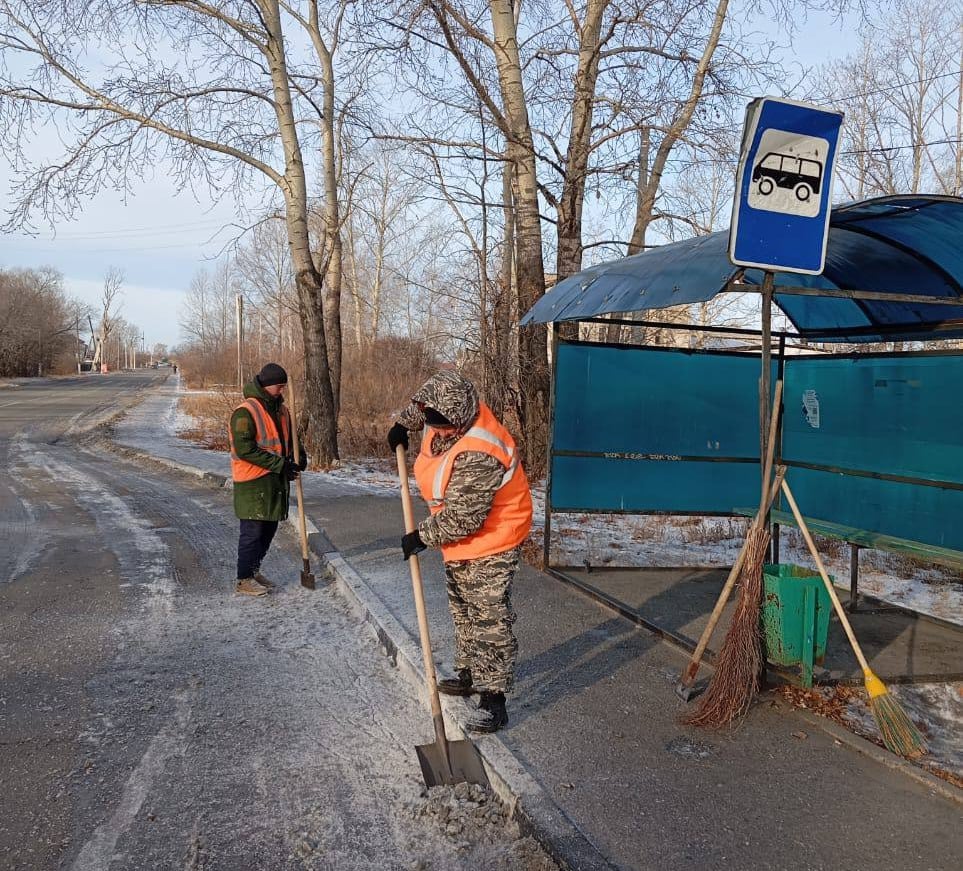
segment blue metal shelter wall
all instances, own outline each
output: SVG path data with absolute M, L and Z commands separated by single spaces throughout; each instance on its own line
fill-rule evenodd
M 930 356 L 866 356 L 855 358 L 792 358 L 786 361 L 785 374 L 782 456 L 786 461 L 826 467 L 821 470 L 791 468 L 789 479 L 802 511 L 808 516 L 910 540 L 963 551 L 963 490 L 870 477 L 875 474 L 963 485 L 963 401 L 963 355 Z M 806 395 L 811 413 L 803 412 Z M 818 421 L 812 413 L 818 402 Z
M 702 513 L 732 513 L 736 508 L 758 504 L 759 471 L 758 394 L 759 358 L 749 355 L 669 351 L 586 344 L 563 343 L 558 346 L 552 468 L 552 506 L 557 510 Z

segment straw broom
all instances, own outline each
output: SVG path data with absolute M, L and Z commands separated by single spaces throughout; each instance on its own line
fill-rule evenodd
M 815 545 L 807 525 L 800 512 L 787 481 L 782 481 L 782 488 L 800 531 L 814 560 L 841 623 L 846 633 L 864 675 L 864 685 L 868 695 L 870 708 L 878 727 L 885 746 L 893 753 L 912 759 L 927 752 L 926 744 L 922 735 L 879 677 L 871 670 L 858 642 Z
M 682 724 L 710 728 L 720 728 L 743 716 L 748 710 L 758 690 L 763 661 L 760 625 L 760 612 L 763 586 L 762 575 L 770 540 L 766 519 L 771 502 L 777 493 L 786 469 L 780 467 L 774 484 L 770 484 L 783 383 L 779 381 L 776 386 L 762 479 L 762 494 L 759 508 L 747 532 L 740 578 L 740 593 L 730 626 L 715 662 L 715 670 L 707 688 L 695 710 L 681 718 Z M 729 591 L 725 588 L 713 614 L 715 618 Z M 700 647 L 709 639 L 704 637 Z M 715 625 L 710 617 L 710 626 Z

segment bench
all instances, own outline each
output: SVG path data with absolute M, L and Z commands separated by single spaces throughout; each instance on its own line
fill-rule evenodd
M 958 570 L 963 571 L 963 552 L 922 543 L 822 520 L 805 517 L 806 523 L 813 534 L 848 542 L 851 548 L 850 581 L 850 598 L 846 609 L 854 613 L 857 609 L 858 595 L 859 552 L 860 548 L 882 550 L 902 554 L 920 560 L 935 563 Z M 770 512 L 770 520 L 773 525 L 773 562 L 779 562 L 779 528 L 784 525 L 796 526 L 795 519 L 790 512 L 775 509 Z M 737 508 L 736 514 L 751 517 L 755 515 L 757 509 Z

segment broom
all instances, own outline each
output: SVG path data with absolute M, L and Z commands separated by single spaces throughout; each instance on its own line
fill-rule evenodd
M 870 668 L 816 548 L 810 532 L 800 512 L 787 482 L 783 480 L 782 488 L 800 531 L 814 560 L 841 623 L 846 633 L 864 675 L 864 685 L 869 698 L 869 705 L 886 748 L 898 755 L 909 758 L 920 756 L 927 751 L 925 740 L 901 706 L 882 681 Z
M 770 539 L 766 521 L 770 503 L 777 493 L 785 471 L 780 466 L 774 484 L 769 484 L 774 457 L 778 415 L 781 407 L 782 381 L 777 381 L 762 479 L 762 494 L 759 508 L 749 528 L 743 549 L 739 596 L 728 631 L 715 662 L 715 670 L 707 688 L 696 709 L 680 718 L 683 724 L 709 728 L 720 728 L 743 716 L 747 712 L 758 689 L 763 658 L 759 620 L 763 585 L 762 576 Z M 728 596 L 730 577 L 700 643 L 703 648 Z

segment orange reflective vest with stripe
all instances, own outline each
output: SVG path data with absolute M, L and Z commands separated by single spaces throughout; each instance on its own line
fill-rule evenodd
M 281 406 L 281 433 L 279 433 L 273 418 L 256 398 L 247 398 L 235 410 L 245 409 L 251 414 L 255 427 L 255 438 L 258 448 L 283 457 L 286 446 L 290 440 L 290 418 L 286 407 Z M 232 477 L 235 482 L 244 482 L 254 480 L 270 473 L 270 470 L 252 463 L 237 456 L 234 446 L 233 434 L 229 427 L 229 433 L 232 473 Z
M 498 459 L 506 470 L 488 515 L 478 531 L 458 541 L 441 546 L 445 561 L 465 561 L 503 552 L 519 546 L 526 538 L 531 526 L 533 510 L 528 482 L 518 458 L 514 439 L 483 402 L 475 424 L 447 451 L 437 456 L 431 454 L 431 444 L 438 431 L 428 427 L 425 431 L 420 452 L 414 467 L 416 482 L 433 515 L 444 508 L 444 498 L 456 456 L 465 451 L 485 453 Z

